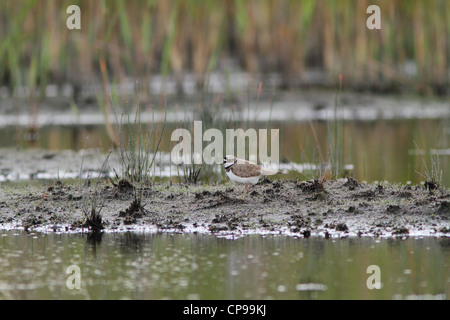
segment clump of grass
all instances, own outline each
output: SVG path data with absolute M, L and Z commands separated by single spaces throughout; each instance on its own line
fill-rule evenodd
M 309 120 L 309 126 L 315 143 L 314 154 L 315 167 L 312 171 L 312 178 L 302 173 L 302 174 L 310 180 L 313 179 L 323 185 L 329 180 L 334 180 L 340 178 L 345 174 L 343 161 L 344 155 L 344 121 L 341 115 L 340 108 L 340 95 L 342 91 L 342 75 L 339 75 L 339 86 L 335 96 L 334 105 L 333 116 L 326 121 L 328 149 L 328 154 L 325 156 L 322 152 L 317 132 L 312 122 Z M 303 144 L 299 143 L 299 149 L 304 150 Z
M 190 163 L 183 163 L 177 166 L 177 173 L 178 179 L 180 182 L 184 182 L 190 184 L 196 184 L 199 180 L 201 172 L 204 167 L 203 164 L 196 164 L 194 160 L 194 154 L 192 150 L 191 151 L 190 155 L 189 153 Z M 183 150 L 183 153 L 187 151 Z
M 137 103 L 133 120 L 128 109 L 126 116 L 126 124 L 123 123 L 123 112 L 119 123 L 116 112 L 114 112 L 118 129 L 118 137 L 115 133 L 110 120 L 111 106 L 113 98 L 111 93 L 109 100 L 107 91 L 108 79 L 106 64 L 105 60 L 101 57 L 100 62 L 100 68 L 102 76 L 103 90 L 103 103 L 99 100 L 99 105 L 105 114 L 105 123 L 108 135 L 114 147 L 118 148 L 121 162 L 121 178 L 128 179 L 131 183 L 146 184 L 150 183 L 152 177 L 151 172 L 154 165 L 164 131 L 166 118 L 166 97 L 164 94 L 164 104 L 165 116 L 162 129 L 158 139 L 157 134 L 157 130 L 154 117 L 154 111 L 152 111 L 152 118 L 150 131 L 147 127 L 141 120 L 141 110 L 139 89 L 136 85 L 136 91 Z M 116 176 L 119 181 L 120 178 L 116 171 Z
M 223 96 L 220 94 L 215 97 L 209 90 L 208 82 L 202 88 L 201 95 L 196 108 L 194 112 L 193 119 L 202 123 L 202 130 L 203 132 L 211 128 L 216 128 L 223 131 L 231 125 L 231 121 L 222 116 L 218 116 L 223 106 Z M 214 166 L 200 164 L 196 164 L 194 157 L 203 155 L 195 155 L 191 148 L 190 160 L 190 164 L 182 164 L 177 168 L 180 181 L 192 184 L 196 184 L 199 180 L 204 178 L 211 180 L 216 174 L 214 171 Z M 191 129 L 194 133 L 194 137 L 197 134 L 202 135 L 202 132 L 195 132 L 192 126 L 193 122 L 189 117 L 185 116 L 184 120 L 180 122 L 180 127 L 187 130 Z M 202 138 L 202 151 L 205 143 Z
M 185 165 L 183 166 L 184 172 L 183 170 L 184 181 L 188 183 L 195 184 L 198 182 L 199 176 L 201 172 L 203 166 L 201 165 L 191 164 L 193 165 Z
M 337 179 L 340 175 L 342 171 L 343 167 L 344 130 L 343 120 L 340 116 L 339 112 L 340 96 L 342 89 L 342 75 L 339 75 L 339 87 L 335 97 L 334 104 L 334 113 L 332 121 L 329 120 L 327 123 L 328 132 L 329 158 L 329 167 L 331 178 Z
M 142 194 L 141 190 L 134 189 L 134 197 L 128 208 L 124 211 L 119 212 L 119 216 L 124 218 L 124 223 L 127 224 L 132 224 L 136 222 L 137 218 L 141 218 L 144 215 L 148 213 L 148 212 L 144 207 L 142 204 Z
M 422 152 L 414 140 L 414 143 L 422 160 L 425 170 L 423 174 L 417 171 L 415 172 L 425 178 L 425 188 L 430 191 L 435 189 L 439 189 L 442 184 L 442 171 L 440 167 L 439 154 L 433 153 L 431 149 L 429 153 L 430 157 L 431 168 L 429 168 Z
M 133 120 L 128 112 L 127 117 L 127 123 L 123 124 L 123 118 L 118 125 L 119 129 L 118 148 L 120 157 L 121 169 L 121 177 L 128 179 L 131 183 L 144 184 L 149 184 L 152 180 L 152 170 L 155 164 L 155 160 L 159 149 L 165 126 L 166 118 L 166 106 L 164 104 L 165 115 L 161 131 L 158 138 L 157 124 L 155 123 L 154 110 L 152 113 L 152 122 L 149 130 L 141 120 L 141 108 L 138 102 Z
M 101 213 L 100 212 L 102 207 L 99 208 L 101 209 L 96 209 L 95 204 L 86 212 L 84 212 L 85 216 L 85 220 L 83 224 L 84 227 L 88 227 L 92 232 L 99 232 L 104 229 Z
M 101 180 L 100 175 L 104 173 L 108 165 L 109 157 L 111 153 L 110 151 L 103 162 L 99 175 L 95 183 L 93 192 L 91 192 L 90 187 L 90 179 L 89 174 L 85 182 L 81 182 L 82 176 L 83 159 L 80 168 L 80 184 L 82 191 L 81 209 L 84 216 L 83 227 L 86 227 L 93 232 L 100 232 L 104 227 L 104 223 L 102 217 L 101 212 L 104 206 L 106 199 L 101 197 L 100 192 L 100 188 Z M 84 153 L 83 158 L 84 160 Z

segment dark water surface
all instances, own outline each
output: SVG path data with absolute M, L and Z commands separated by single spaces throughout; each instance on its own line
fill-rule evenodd
M 143 234 L 129 233 L 105 234 L 95 237 L 84 234 L 27 233 L 13 230 L 1 230 L 0 235 L 0 299 L 271 299 L 448 299 L 450 292 L 450 238 L 373 239 L 369 238 L 326 239 L 316 238 L 303 239 L 281 236 L 248 236 L 233 240 L 198 234 Z M 366 282 L 373 283 L 375 273 L 369 269 L 374 265 L 380 272 L 381 289 L 369 289 Z M 68 285 L 77 283 L 72 277 L 77 274 L 79 278 L 80 289 L 70 289 Z M 78 268 L 79 273 L 73 271 L 70 266 Z

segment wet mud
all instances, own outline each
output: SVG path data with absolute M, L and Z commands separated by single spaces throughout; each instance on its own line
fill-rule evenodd
M 244 186 L 230 183 L 213 185 L 198 185 L 163 182 L 152 185 L 137 187 L 125 180 L 116 181 L 105 180 L 100 183 L 86 183 L 53 182 L 33 184 L 2 184 L 0 188 L 0 227 L 53 232 L 94 232 L 89 222 L 89 215 L 93 210 L 101 216 L 101 227 L 94 230 L 104 232 L 122 232 L 126 231 L 211 233 L 220 236 L 236 237 L 248 234 L 282 234 L 300 237 L 320 236 L 325 238 L 355 236 L 389 237 L 426 236 L 448 237 L 450 233 L 450 190 L 444 187 L 425 185 L 412 186 L 408 185 L 373 184 L 362 183 L 350 178 L 335 181 L 264 180 L 250 187 L 244 200 Z

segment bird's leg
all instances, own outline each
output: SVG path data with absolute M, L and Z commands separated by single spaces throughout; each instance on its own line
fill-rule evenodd
M 246 183 L 245 188 L 244 194 L 244 198 L 245 200 L 246 196 L 248 186 Z

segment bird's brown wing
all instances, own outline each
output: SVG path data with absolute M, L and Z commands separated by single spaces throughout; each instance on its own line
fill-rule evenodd
M 261 168 L 257 165 L 251 162 L 243 160 L 238 160 L 231 168 L 232 172 L 237 176 L 244 177 L 244 178 L 260 176 L 261 174 Z

